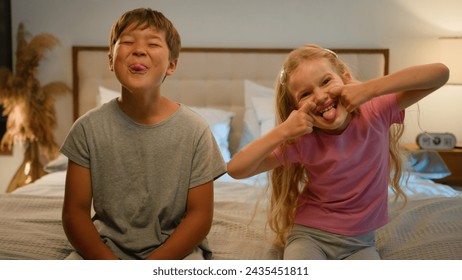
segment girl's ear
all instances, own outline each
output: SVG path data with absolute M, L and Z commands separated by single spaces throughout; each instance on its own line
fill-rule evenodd
M 344 73 L 343 73 L 342 77 L 345 84 L 346 84 L 352 81 L 353 78 L 351 74 L 352 73 L 346 72 Z

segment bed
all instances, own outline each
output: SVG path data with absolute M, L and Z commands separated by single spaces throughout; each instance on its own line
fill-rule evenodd
M 246 143 L 264 133 L 274 125 L 274 112 L 272 108 L 273 84 L 284 58 L 291 49 L 232 49 L 186 48 L 181 51 L 177 72 L 166 80 L 163 91 L 164 95 L 193 108 L 207 120 L 226 160 Z M 449 174 L 440 158 L 429 150 L 405 156 L 406 172 L 402 179 L 409 201 L 403 209 L 401 203 L 392 204 L 393 192 L 389 191 L 390 209 L 390 222 L 377 232 L 377 245 L 382 259 L 462 259 L 462 194 L 450 186 L 436 183 L 430 179 L 445 177 Z M 72 250 L 64 234 L 61 223 L 61 212 L 67 159 L 62 155 L 45 166 L 48 174 L 38 180 L 11 193 L 0 195 L 0 259 L 64 259 Z M 229 260 L 281 259 L 281 251 L 271 245 L 273 234 L 266 225 L 267 187 L 268 180 L 265 174 L 242 180 L 235 180 L 225 174 L 215 182 L 215 207 L 213 224 L 208 237 L 214 259 Z M 107 64 L 107 48 L 92 46 L 75 46 L 72 53 L 73 61 L 73 113 L 75 118 L 118 95 L 119 87 Z M 358 80 L 365 80 L 380 76 L 388 73 L 389 54 L 387 49 L 335 49 L 339 56 L 349 64 Z

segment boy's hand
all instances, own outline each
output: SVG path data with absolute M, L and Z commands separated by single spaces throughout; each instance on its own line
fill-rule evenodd
M 313 132 L 313 124 L 314 120 L 312 116 L 310 115 L 312 110 L 317 106 L 312 102 L 306 102 L 297 110 L 292 111 L 287 120 L 282 123 L 281 126 L 285 131 L 287 141 L 288 140 L 293 139 L 298 137 Z

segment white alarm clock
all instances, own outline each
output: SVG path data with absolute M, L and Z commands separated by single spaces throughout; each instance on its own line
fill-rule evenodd
M 416 139 L 418 146 L 422 149 L 442 150 L 453 149 L 456 145 L 457 141 L 455 135 L 451 133 L 419 133 Z

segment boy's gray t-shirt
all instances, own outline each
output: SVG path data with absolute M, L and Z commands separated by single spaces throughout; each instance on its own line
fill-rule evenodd
M 188 190 L 217 178 L 226 172 L 226 165 L 207 122 L 185 105 L 181 105 L 177 111 L 167 119 L 155 125 L 139 125 L 123 114 L 115 99 L 81 117 L 73 126 L 60 151 L 74 162 L 91 170 L 91 176 L 94 208 L 96 213 L 94 223 L 104 242 L 121 258 L 144 258 L 168 239 L 185 215 Z M 204 242 L 203 249 L 209 250 Z

